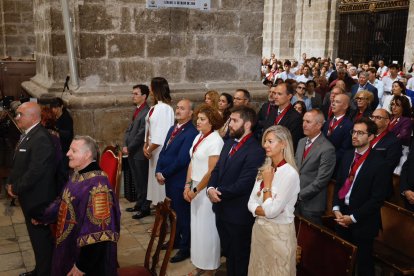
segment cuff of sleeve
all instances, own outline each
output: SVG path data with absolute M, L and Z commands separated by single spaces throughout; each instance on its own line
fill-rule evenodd
M 207 195 L 209 198 L 209 190 L 211 189 L 215 189 L 215 188 L 211 186 L 212 187 L 208 187 L 206 190 Z
M 332 212 L 333 211 L 340 211 L 340 206 L 333 206 Z
M 257 214 L 255 212 L 258 206 L 259 208 L 260 205 L 256 203 L 257 204 L 252 204 L 251 207 L 252 205 L 251 212 L 253 216 L 253 217 L 257 217 Z
M 353 223 L 357 223 L 357 222 L 353 215 L 351 213 L 350 217 L 353 222 Z
M 269 198 L 265 200 L 262 204 L 261 206 L 266 214 L 265 209 L 270 208 L 267 206 L 272 204 L 272 198 Z

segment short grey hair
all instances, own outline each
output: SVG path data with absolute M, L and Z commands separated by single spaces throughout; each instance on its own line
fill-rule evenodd
M 90 151 L 93 159 L 97 161 L 99 149 L 98 150 L 98 146 L 96 142 L 92 137 L 85 135 L 76 135 L 73 139 L 73 141 L 77 141 L 80 140 L 84 142 L 84 147 L 85 145 L 86 150 Z

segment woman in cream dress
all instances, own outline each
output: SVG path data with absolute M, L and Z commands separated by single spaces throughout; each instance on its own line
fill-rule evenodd
M 171 101 L 169 86 L 167 80 L 161 77 L 156 77 L 151 80 L 150 91 L 150 95 L 154 102 L 154 104 L 149 111 L 146 118 L 144 152 L 145 157 L 149 159 L 148 189 L 147 190 L 147 200 L 151 201 L 155 205 L 159 202 L 164 200 L 166 195 L 164 185 L 160 185 L 156 180 L 155 173 L 158 158 L 169 129 L 174 123 L 174 111 L 170 105 Z
M 248 275 L 265 275 L 292 276 L 296 275 L 296 253 L 297 243 L 294 222 L 294 208 L 300 188 L 300 182 L 294 158 L 291 134 L 287 128 L 278 125 L 270 127 L 266 130 L 263 136 L 262 145 L 266 152 L 266 160 L 263 166 L 259 170 L 257 180 L 251 194 L 248 204 L 248 208 L 256 218 L 252 232 L 252 239 Z
M 224 143 L 217 130 L 222 126 L 222 118 L 217 109 L 207 105 L 203 105 L 196 111 L 197 121 L 197 129 L 200 133 L 195 139 L 190 150 L 191 161 L 188 169 L 187 178 L 184 194 L 184 198 L 191 203 L 191 261 L 196 268 L 190 275 L 197 275 L 202 273 L 204 275 L 214 275 L 214 271 L 220 266 L 220 241 L 215 221 L 215 215 L 212 210 L 212 204 L 206 194 L 206 189 L 211 173 L 217 162 Z

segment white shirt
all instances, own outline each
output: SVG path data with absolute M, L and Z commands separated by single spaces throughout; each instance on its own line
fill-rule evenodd
M 278 74 L 277 78 L 281 78 L 285 81 L 287 79 L 291 79 L 295 80 L 296 79 L 296 75 L 291 72 L 287 73 L 286 72 L 285 70 L 284 72 L 283 72 L 279 74 Z
M 208 170 L 208 160 L 210 156 L 219 156 L 221 151 L 224 144 L 223 140 L 217 131 L 215 131 L 209 135 L 198 145 L 196 150 L 193 155 L 193 149 L 194 145 L 198 142 L 202 134 L 201 133 L 196 136 L 193 142 L 193 144 L 189 152 L 191 159 L 191 179 L 195 181 L 201 181 L 204 176 Z
M 301 76 L 300 74 L 300 76 L 296 78 L 296 80 L 299 84 L 299 82 L 304 82 L 305 84 L 308 80 L 312 80 L 313 78 L 310 74 L 307 78 L 306 76 L 302 74 Z
M 384 65 L 383 67 L 379 67 L 377 70 L 377 74 L 378 74 L 380 79 L 382 78 L 385 73 L 386 72 L 388 71 L 388 67 Z
M 146 117 L 145 134 L 145 142 L 149 142 L 152 144 L 156 144 L 162 146 L 164 143 L 169 129 L 174 123 L 174 112 L 171 106 L 160 101 L 157 103 L 154 107 L 153 105 L 153 110 L 152 114 L 150 118 L 149 117 L 150 112 L 149 111 Z M 150 141 L 147 141 L 147 133 L 148 135 Z
M 407 89 L 412 90 L 414 91 L 414 77 L 411 77 L 408 81 L 406 87 Z
M 401 79 L 401 78 L 398 74 L 397 77 L 394 79 L 391 78 L 391 76 L 386 76 L 382 78 L 382 80 L 384 87 L 384 91 L 386 91 L 391 92 L 392 90 L 392 86 L 393 82 Z
M 289 164 L 285 164 L 277 169 L 272 182 L 272 187 L 271 189 L 272 197 L 263 202 L 263 191 L 258 194 L 262 180 L 257 180 L 251 193 L 248 205 L 249 211 L 256 217 L 255 211 L 259 205 L 262 207 L 266 217 L 258 216 L 259 220 L 264 219 L 275 223 L 284 224 L 292 223 L 294 219 L 294 209 L 300 189 L 300 181 L 298 172 Z
M 381 108 L 382 106 L 382 98 L 384 94 L 384 85 L 382 81 L 377 79 L 375 79 L 375 80 L 372 84 L 369 80 L 368 82 L 372 85 L 377 88 L 378 92 L 379 104 L 377 108 Z

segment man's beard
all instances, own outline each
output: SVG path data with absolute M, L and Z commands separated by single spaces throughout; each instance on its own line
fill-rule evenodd
M 242 126 L 236 130 L 232 130 L 230 127 L 230 134 L 229 134 L 231 138 L 238 139 L 239 139 L 244 135 L 245 131 L 244 126 Z

